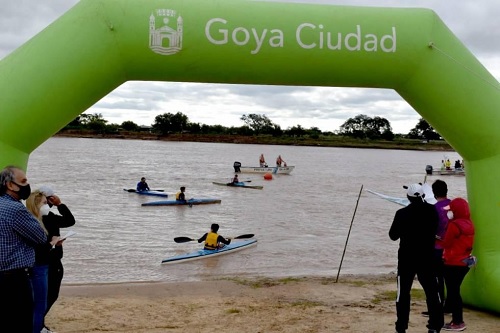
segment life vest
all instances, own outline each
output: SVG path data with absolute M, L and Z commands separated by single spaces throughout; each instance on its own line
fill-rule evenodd
M 218 244 L 217 240 L 219 235 L 217 233 L 209 232 L 207 235 L 204 246 L 206 250 L 207 249 L 214 250 L 218 248 Z
M 180 200 L 180 196 L 182 192 L 177 192 L 175 198 L 177 199 L 175 200 Z

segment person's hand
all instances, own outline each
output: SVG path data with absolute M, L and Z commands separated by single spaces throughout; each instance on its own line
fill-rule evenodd
M 53 249 L 56 246 L 60 246 L 64 240 L 63 238 L 62 240 L 60 236 L 52 236 L 50 243 L 52 246 Z
M 47 201 L 48 203 L 53 205 L 55 206 L 59 206 L 61 204 L 61 200 L 60 199 L 57 195 L 52 195 L 54 196 L 47 197 Z

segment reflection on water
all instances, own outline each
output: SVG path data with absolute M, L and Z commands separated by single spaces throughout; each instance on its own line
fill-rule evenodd
M 43 184 L 51 185 L 74 213 L 77 223 L 73 228 L 78 234 L 65 242 L 65 283 L 201 280 L 208 277 L 238 275 L 279 277 L 309 275 L 336 276 L 351 222 L 353 223 L 340 273 L 386 273 L 395 270 L 397 243 L 389 240 L 387 233 L 395 212 L 400 207 L 363 191 L 354 216 L 354 211 L 361 186 L 392 196 L 405 196 L 402 185 L 424 181 L 426 164 L 438 164 L 444 155 L 439 152 L 230 144 L 100 139 L 52 138 L 33 152 L 29 160 L 28 175 L 33 188 Z M 257 246 L 227 255 L 179 264 L 161 265 L 161 260 L 167 257 L 197 249 L 201 246 L 196 242 L 177 244 L 172 239 L 179 236 L 199 237 L 208 231 L 211 223 L 220 223 L 220 234 L 228 237 L 253 232 L 258 240 Z M 233 161 L 239 161 L 246 165 L 257 165 L 261 152 L 269 161 L 281 154 L 288 164 L 297 166 L 291 175 L 275 175 L 273 180 L 267 181 L 257 174 L 241 174 L 241 180 L 251 180 L 253 185 L 264 185 L 263 190 L 214 186 L 211 181 L 228 181 L 233 175 Z M 163 199 L 127 193 L 123 188 L 133 188 L 143 175 L 151 186 L 175 195 L 180 186 L 186 186 L 186 197 L 219 198 L 222 202 L 216 205 L 142 207 L 141 203 Z M 466 196 L 465 177 L 446 176 L 442 178 L 448 183 L 450 197 Z M 459 159 L 458 154 L 447 152 L 449 159 Z M 426 181 L 431 182 L 438 176 L 428 176 Z

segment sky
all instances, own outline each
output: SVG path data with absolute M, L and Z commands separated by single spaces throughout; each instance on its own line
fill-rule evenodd
M 89 108 L 85 113 L 99 113 L 110 123 L 118 124 L 130 120 L 139 125 L 151 125 L 158 114 L 182 112 L 191 122 L 210 125 L 237 126 L 245 125 L 240 118 L 245 114 L 265 115 L 283 129 L 299 125 L 306 128 L 316 127 L 323 131 L 337 131 L 346 120 L 360 114 L 383 117 L 389 121 L 394 133 L 406 134 L 416 125 L 421 116 L 392 89 L 317 87 L 303 87 L 161 82 L 130 81 L 123 84 Z M 363 6 L 431 8 L 494 77 L 500 80 L 500 0 L 459 0 L 453 1 L 431 0 L 263 0 L 268 1 L 314 3 L 338 5 Z M 0 0 L 0 60 L 33 37 L 75 5 L 79 0 Z M 15 22 L 22 22 L 21 26 Z

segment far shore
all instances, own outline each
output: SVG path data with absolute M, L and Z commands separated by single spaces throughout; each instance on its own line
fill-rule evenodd
M 165 332 L 192 333 L 232 333 L 236 331 L 246 333 L 327 333 L 338 332 L 373 333 L 394 332 L 396 285 L 396 277 L 393 273 L 385 275 L 340 276 L 338 281 L 333 277 L 309 277 L 276 279 L 231 277 L 223 279 L 176 283 L 162 282 L 72 285 L 63 285 L 60 297 L 47 316 L 45 325 L 57 332 L 87 333 L 108 332 L 161 333 Z M 465 307 L 464 319 L 468 327 L 466 332 L 498 332 L 500 316 Z M 424 293 L 416 280 L 412 294 L 412 304 L 408 333 L 426 332 L 427 318 L 420 315 L 426 309 Z M 451 316 L 446 316 L 445 320 L 449 321 Z
M 96 134 L 91 131 L 73 130 L 64 130 L 57 133 L 55 137 L 70 137 L 104 139 L 156 140 L 167 141 L 202 142 L 244 144 L 286 145 L 303 146 L 328 147 L 362 148 L 381 149 L 415 150 L 426 151 L 453 151 L 455 150 L 444 141 L 436 141 L 426 142 L 422 140 L 396 139 L 394 141 L 378 140 L 365 140 L 336 136 L 321 136 L 317 139 L 306 137 L 285 137 L 287 136 L 276 137 L 265 135 L 244 136 L 240 135 L 198 134 L 184 133 L 180 134 L 158 135 L 147 132 L 132 132 L 122 131 L 116 134 Z

